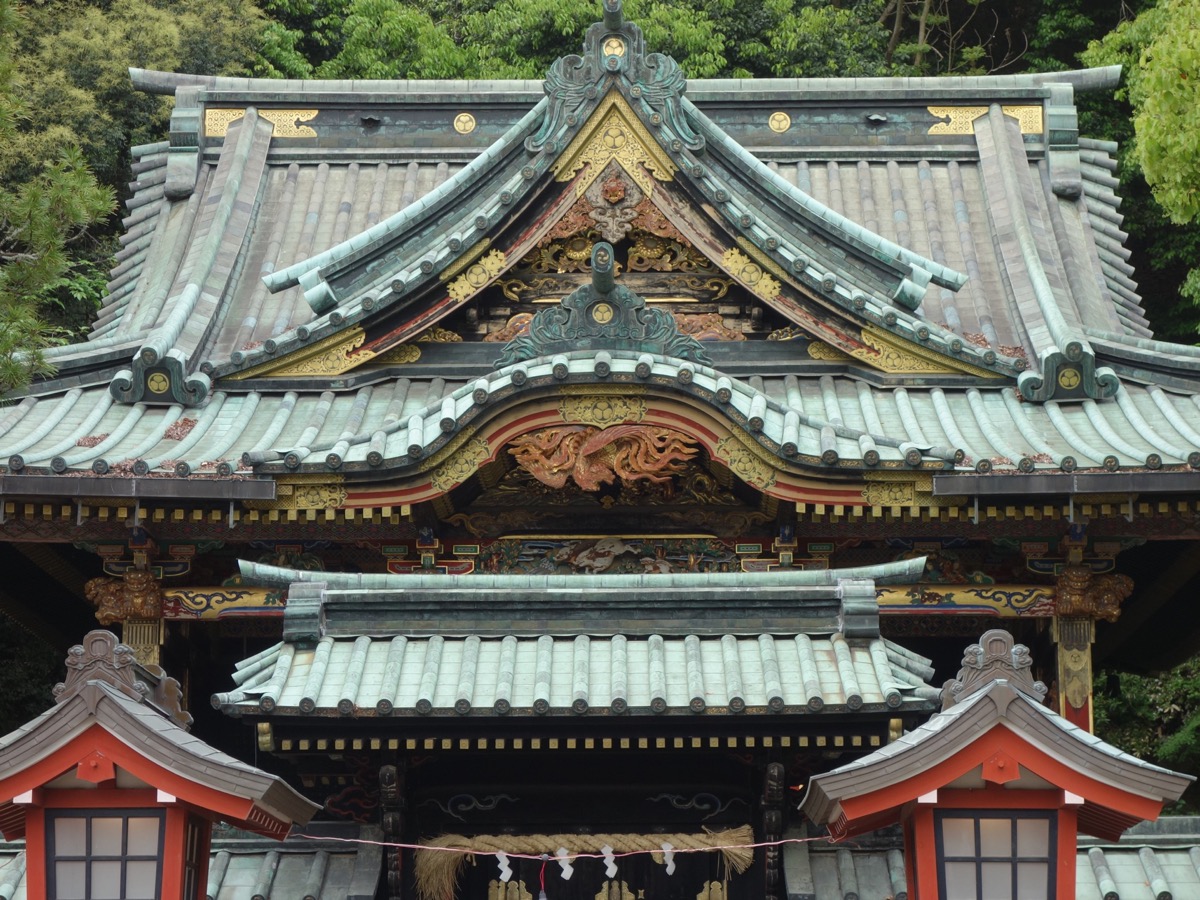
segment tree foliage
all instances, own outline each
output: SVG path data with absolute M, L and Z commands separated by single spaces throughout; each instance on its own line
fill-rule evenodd
M 1096 732 L 1107 741 L 1142 759 L 1185 772 L 1200 772 L 1200 656 L 1167 672 L 1152 677 L 1114 672 L 1101 673 L 1094 685 Z M 1190 790 L 1185 799 L 1192 807 L 1197 804 L 1196 790 Z
M 134 91 L 127 72 L 130 66 L 210 74 L 246 73 L 260 45 L 267 20 L 252 0 L 45 0 L 18 8 L 13 0 L 0 0 L 0 393 L 46 371 L 39 350 L 55 341 L 80 337 L 100 302 L 116 233 L 115 198 L 129 179 L 129 146 L 163 138 L 170 110 L 170 99 Z
M 1200 15 L 1200 0 L 1159 0 L 1088 46 L 1081 59 L 1088 65 L 1122 65 L 1124 80 L 1114 103 L 1091 107 L 1084 123 L 1088 133 L 1120 142 L 1122 211 L 1139 272 L 1139 281 L 1150 319 L 1160 337 L 1194 343 L 1200 324 L 1200 221 L 1196 190 L 1200 182 L 1200 111 L 1194 105 L 1200 97 L 1200 42 L 1195 27 L 1178 27 L 1189 21 L 1195 26 Z
M 20 137 L 27 132 L 34 108 L 28 103 L 29 88 L 18 72 L 12 48 L 18 24 L 17 12 L 9 0 L 0 0 L 0 392 L 19 386 L 48 368 L 40 352 L 54 339 L 39 315 L 39 304 L 70 268 L 69 246 L 85 234 L 88 226 L 106 217 L 113 207 L 113 192 L 95 181 L 78 148 L 63 140 L 37 157 L 26 154 Z
M 1138 18 L 1151 17 L 1158 26 L 1152 39 L 1143 50 L 1137 78 L 1130 86 L 1136 110 L 1135 125 L 1139 160 L 1156 197 L 1174 223 L 1185 223 L 1200 219 L 1200 0 L 1170 0 Z
M 21 726 L 53 705 L 52 687 L 62 674 L 62 656 L 52 648 L 24 630 L 4 614 L 0 612 L 0 658 L 6 662 L 0 669 L 0 737 Z

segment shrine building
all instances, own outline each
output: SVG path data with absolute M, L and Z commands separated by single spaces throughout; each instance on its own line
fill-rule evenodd
M 227 796 L 204 808 L 105 737 L 89 782 L 82 744 L 35 769 L 49 780 L 0 798 L 0 831 L 56 778 L 142 790 L 138 825 L 222 821 L 173 897 L 395 900 L 789 900 L 881 896 L 1133 897 L 1147 883 L 1162 897 L 1200 893 L 1200 825 L 1153 823 L 1189 782 L 1093 738 L 1092 682 L 1096 668 L 1164 669 L 1200 651 L 1200 349 L 1155 340 L 1125 247 L 1115 145 L 1079 134 L 1076 94 L 1116 89 L 1119 69 L 947 78 L 689 80 L 608 0 L 578 54 L 555 61 L 543 81 L 289 81 L 130 71 L 137 89 L 175 99 L 168 136 L 133 150 L 135 179 L 106 299 L 86 341 L 46 351 L 55 369 L 0 407 L 0 611 L 62 652 L 101 623 L 154 679 L 174 675 L 196 739 L 297 797 L 271 828 Z M 0 846 L 0 899 L 36 898 L 49 859 L 44 837 Z M 151 722 L 129 681 L 107 699 Z

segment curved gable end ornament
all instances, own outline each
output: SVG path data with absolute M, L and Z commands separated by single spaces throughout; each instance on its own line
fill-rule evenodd
M 703 365 L 712 365 L 711 360 L 699 342 L 692 336 L 681 334 L 673 317 L 665 311 L 647 306 L 645 299 L 614 281 L 614 252 L 611 244 L 598 242 L 592 252 L 593 280 L 565 297 L 559 306 L 543 310 L 532 318 L 527 334 L 516 337 L 507 344 L 496 363 L 496 369 L 535 358 L 573 351 L 610 349 L 639 351 L 691 361 Z
M 1003 629 L 993 629 L 984 633 L 978 643 L 970 645 L 965 652 L 957 678 L 947 681 L 942 692 L 942 711 L 947 710 L 963 699 L 1001 679 L 1039 702 L 1044 701 L 1048 690 L 1045 684 L 1032 678 L 1032 655 L 1026 646 L 1015 643 L 1011 634 Z
M 560 58 L 552 66 L 543 85 L 549 100 L 548 111 L 538 132 L 525 142 L 529 151 L 554 153 L 554 137 L 587 119 L 595 102 L 607 92 L 604 82 L 609 79 L 634 103 L 641 106 L 645 119 L 673 133 L 672 149 L 700 150 L 706 140 L 692 129 L 685 116 L 681 102 L 687 84 L 682 70 L 672 58 L 660 53 L 646 54 L 642 29 L 624 19 L 622 0 L 603 0 L 604 20 L 590 26 L 585 36 L 583 56 L 571 55 Z

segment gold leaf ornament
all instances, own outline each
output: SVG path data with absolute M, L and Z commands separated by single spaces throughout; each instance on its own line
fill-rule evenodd
M 603 395 L 599 396 L 569 396 L 562 399 L 559 405 L 559 412 L 564 422 L 572 424 L 593 425 L 602 428 L 615 424 L 629 422 L 641 422 L 646 413 L 646 403 L 644 398 L 618 395 Z
M 477 471 L 479 467 L 490 455 L 488 443 L 484 440 L 475 438 L 466 442 L 462 448 L 431 474 L 430 481 L 434 488 L 444 493 L 461 483 Z

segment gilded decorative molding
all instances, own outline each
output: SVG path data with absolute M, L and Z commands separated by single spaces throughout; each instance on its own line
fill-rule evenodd
M 1083 617 L 1114 622 L 1120 617 L 1121 603 L 1131 595 L 1134 586 L 1131 578 L 1121 574 L 1105 574 L 1095 575 L 1089 566 L 1073 563 L 1064 566 L 1056 583 L 1057 615 L 1067 617 Z
M 869 505 L 878 507 L 899 506 L 913 506 L 916 502 L 916 486 L 910 481 L 904 482 L 871 482 L 866 485 L 862 492 L 863 497 Z
M 595 386 L 606 392 L 591 396 L 580 396 L 581 392 L 573 389 L 572 394 L 562 398 L 559 404 L 559 413 L 564 423 L 590 425 L 602 428 L 621 423 L 637 423 L 644 419 L 647 409 L 645 398 L 641 396 L 617 395 L 611 393 L 612 387 Z
M 958 374 L 965 373 L 979 377 L 992 378 L 1003 377 L 985 369 L 961 362 L 941 354 L 934 350 L 914 344 L 873 326 L 867 326 L 862 329 L 861 337 L 864 344 L 876 352 L 877 356 L 866 351 L 852 355 L 886 372 L 893 374 Z
M 438 277 L 443 283 L 447 283 L 460 273 L 470 264 L 476 261 L 490 245 L 490 238 L 484 237 L 471 247 L 463 251 L 440 272 Z
M 391 348 L 379 354 L 373 358 L 373 363 L 386 364 L 408 364 L 418 361 L 421 357 L 421 349 L 413 343 L 404 343 Z
M 1095 638 L 1095 619 L 1090 617 L 1060 617 L 1053 622 L 1052 637 L 1057 644 L 1057 671 L 1059 694 L 1060 713 L 1076 724 L 1085 724 L 1090 731 L 1092 717 L 1091 704 L 1093 679 L 1092 648 Z M 1086 722 L 1079 721 L 1086 717 Z
M 140 619 L 159 619 L 162 614 L 162 585 L 148 569 L 126 569 L 121 579 L 104 576 L 89 579 L 84 586 L 84 595 L 96 608 L 96 618 L 100 624 L 107 625 L 133 618 Z
M 161 650 L 165 636 L 162 618 L 139 619 L 130 617 L 122 623 L 122 642 L 133 649 L 137 662 L 144 666 L 161 666 Z M 176 691 L 179 684 L 172 679 L 167 679 L 175 683 Z M 188 716 L 189 725 L 191 716 Z
M 340 508 L 344 503 L 347 497 L 347 492 L 342 481 L 333 483 L 298 485 L 294 487 L 292 498 L 292 507 L 298 509 L 329 509 Z
M 808 336 L 808 332 L 800 327 L 794 325 L 790 325 L 775 330 L 769 333 L 767 337 L 767 341 L 789 341 Z
M 453 125 L 454 129 L 457 133 L 465 135 L 473 132 L 476 126 L 476 119 L 472 114 L 464 112 L 456 115 L 453 121 Z
M 429 472 L 435 470 L 459 452 L 468 441 L 473 440 L 471 433 L 465 430 L 460 430 L 442 447 L 431 456 L 421 461 L 417 466 L 419 472 Z M 486 447 L 486 439 L 484 443 Z
M 214 621 L 228 613 L 261 615 L 273 612 L 282 614 L 284 608 L 283 591 L 277 588 L 239 586 L 185 587 L 164 590 L 163 599 L 164 618 L 185 620 L 194 619 Z
M 860 333 L 865 349 L 847 352 L 821 341 L 811 341 L 806 350 L 812 359 L 840 362 L 856 359 L 889 374 L 968 374 L 980 377 L 993 378 L 1002 377 L 990 371 L 943 356 L 936 351 L 913 344 L 873 326 L 865 326 Z
M 498 250 L 493 250 L 469 266 L 448 284 L 447 289 L 449 296 L 457 302 L 461 303 L 488 285 L 490 281 L 503 272 L 507 264 L 507 259 L 504 253 Z
M 786 281 L 788 277 L 783 268 L 767 253 L 760 248 L 749 239 L 740 235 L 736 240 L 736 244 L 744 253 L 761 266 L 765 270 L 781 281 Z
M 533 318 L 533 313 L 519 313 L 510 317 L 502 329 L 488 333 L 483 339 L 484 342 L 494 342 L 505 343 L 517 336 L 526 333 Z
M 754 448 L 747 446 L 738 436 L 728 436 L 718 441 L 714 456 L 721 461 L 736 475 L 744 481 L 760 489 L 771 488 L 776 482 L 776 473 L 773 467 L 761 458 Z
M 723 254 L 721 264 L 723 269 L 750 291 L 764 300 L 773 301 L 778 297 L 781 291 L 781 284 L 766 272 L 760 264 L 752 260 L 739 250 L 734 248 L 729 248 Z
M 850 355 L 831 345 L 821 341 L 814 340 L 807 345 L 807 352 L 810 358 L 818 360 L 846 362 L 852 359 Z
M 988 113 L 988 106 L 931 106 L 927 108 L 930 114 L 939 119 L 948 119 L 948 121 L 938 121 L 927 130 L 929 135 L 974 135 L 974 124 L 977 119 Z M 1023 134 L 1041 134 L 1043 130 L 1043 109 L 1041 105 L 1006 105 L 1001 108 L 1004 114 L 1017 120 Z
M 773 132 L 782 134 L 790 129 L 792 122 L 791 118 L 787 113 L 780 111 L 776 111 L 769 116 L 768 121 L 768 126 Z
M 348 496 L 343 477 L 339 475 L 315 474 L 298 474 L 280 477 L 277 481 L 276 496 L 274 500 L 258 500 L 246 501 L 247 506 L 254 509 L 273 510 L 337 509 L 343 505 Z
M 690 314 L 682 313 L 674 313 L 674 318 L 681 333 L 694 337 L 699 340 L 742 342 L 746 341 L 746 336 L 741 332 L 728 327 L 719 313 Z
M 431 326 L 415 338 L 418 343 L 461 343 L 463 339 L 459 334 L 439 326 Z
M 430 475 L 430 483 L 437 490 L 444 493 L 461 483 L 477 471 L 479 467 L 490 455 L 490 447 L 485 439 L 471 438 Z
M 674 318 L 664 310 L 647 306 L 645 299 L 615 280 L 616 264 L 613 245 L 598 241 L 591 252 L 591 282 L 574 290 L 556 306 L 539 311 L 531 321 L 526 334 L 516 336 L 507 344 L 495 363 L 496 369 L 539 357 L 573 351 L 582 346 L 595 350 L 606 348 L 632 349 L 691 361 L 704 365 L 713 364 L 707 352 L 695 338 L 680 333 Z
M 647 194 L 652 191 L 653 179 L 665 182 L 672 180 L 677 167 L 641 123 L 637 116 L 617 91 L 610 91 L 590 119 L 592 127 L 581 130 L 550 168 L 558 182 L 570 181 L 585 165 L 588 170 L 576 185 L 576 195 L 581 197 L 611 161 L 616 161 Z
M 242 372 L 229 376 L 232 381 L 262 376 L 275 377 L 341 374 L 373 358 L 375 354 L 369 351 L 354 353 L 365 341 L 365 333 L 361 327 L 355 326 L 349 329 L 330 336 L 272 361 L 260 364 Z
M 302 138 L 317 137 L 317 132 L 311 127 L 300 123 L 315 119 L 319 111 L 315 109 L 257 109 L 258 116 L 271 122 L 274 126 L 273 137 L 284 138 Z M 230 126 L 245 115 L 245 108 L 205 109 L 205 136 L 210 137 L 225 137 Z
M 938 582 L 902 586 L 877 588 L 876 595 L 881 609 L 951 611 L 957 614 L 986 613 L 1004 617 L 1047 617 L 1053 614 L 1055 593 L 1052 587 L 1045 585 L 1019 584 L 946 584 Z

